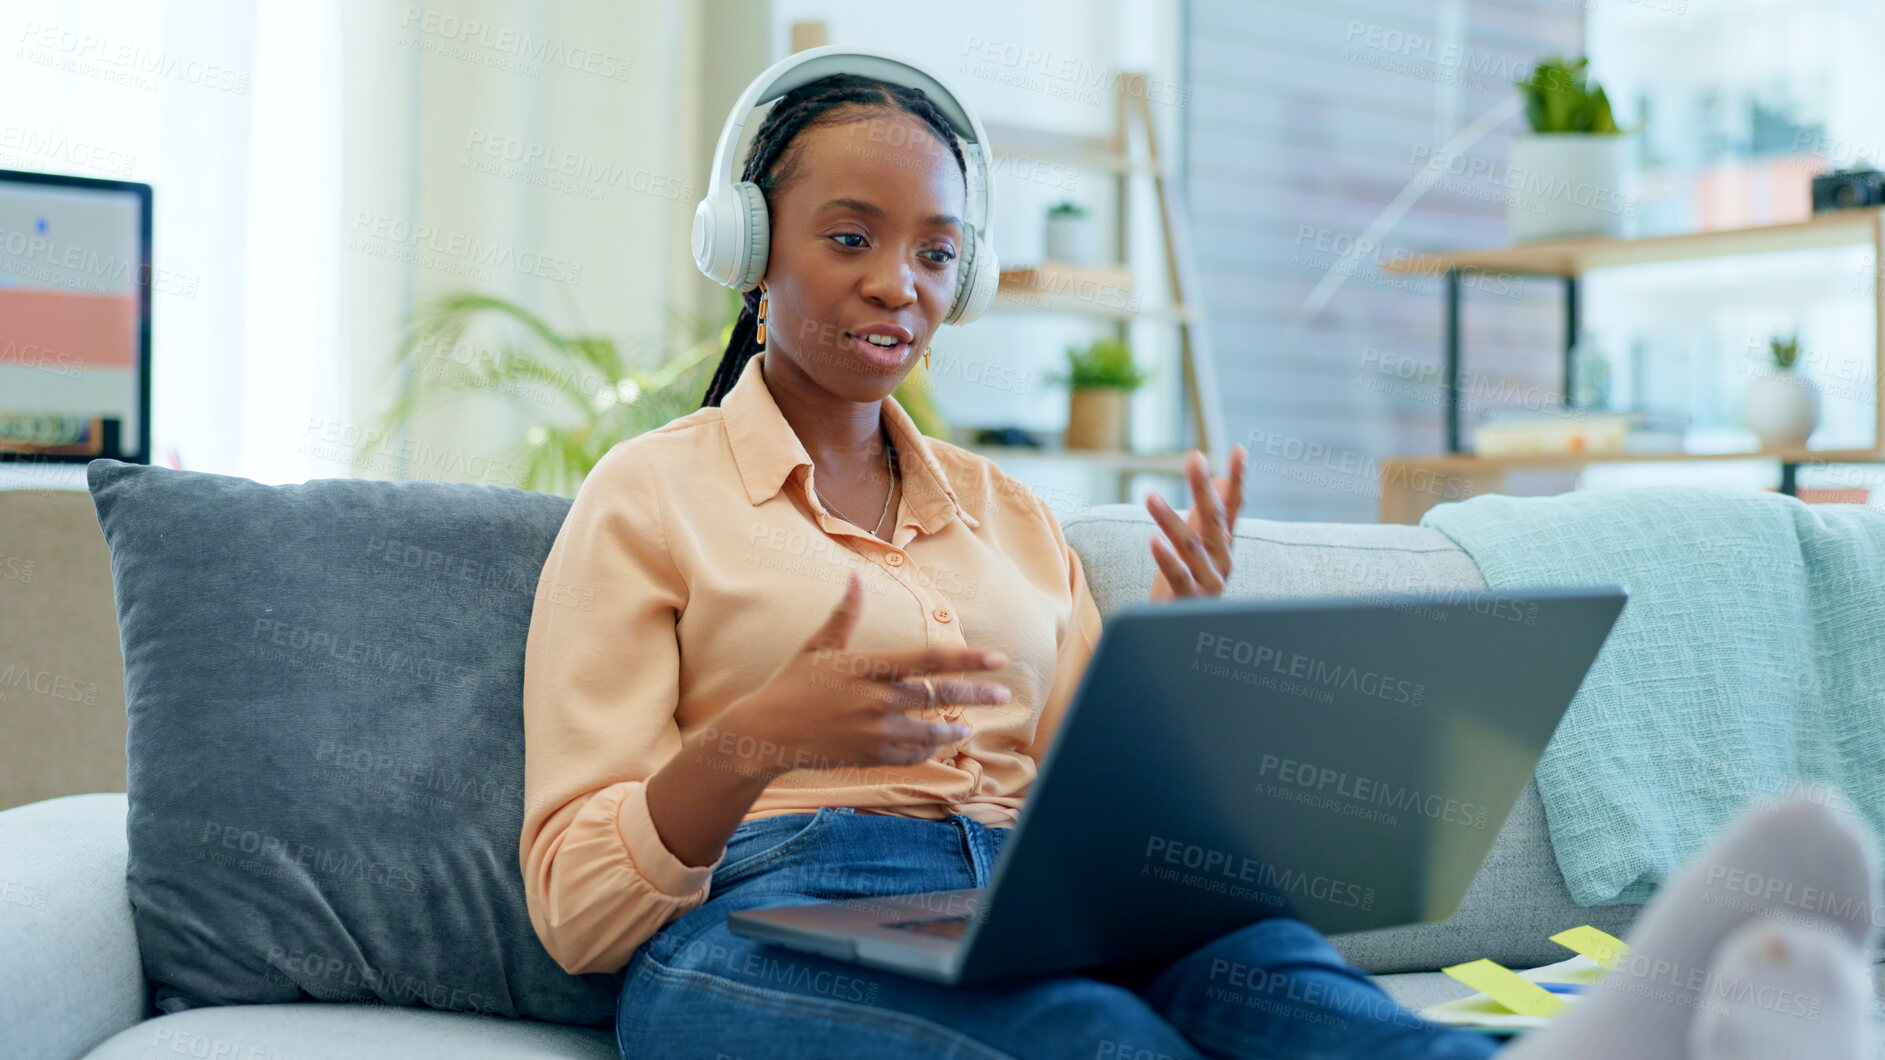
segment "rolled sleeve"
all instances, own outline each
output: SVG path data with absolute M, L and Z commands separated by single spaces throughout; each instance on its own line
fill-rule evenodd
M 663 844 L 648 811 L 644 782 L 682 747 L 677 719 L 680 660 L 676 623 L 688 593 L 665 545 L 659 495 L 629 442 L 603 456 L 580 490 L 544 564 L 527 639 L 523 695 L 526 805 L 519 851 L 527 905 L 534 929 L 553 960 L 571 974 L 618 971 L 660 928 L 706 900 L 711 874 L 720 865 L 687 866 Z
M 646 800 L 646 785 L 642 781 L 626 784 L 617 815 L 618 831 L 630 857 L 642 876 L 667 894 L 679 898 L 694 898 L 704 900 L 706 887 L 713 873 L 724 858 L 724 853 L 710 865 L 695 867 L 680 861 L 661 839 L 654 825 Z

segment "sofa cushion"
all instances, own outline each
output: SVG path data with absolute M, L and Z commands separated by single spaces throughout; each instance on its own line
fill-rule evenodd
M 1455 914 L 1448 921 L 1334 935 L 1330 941 L 1353 964 L 1371 973 L 1426 971 L 1484 956 L 1512 966 L 1536 966 L 1569 956 L 1547 936 L 1586 922 L 1620 935 L 1641 906 L 1626 904 L 1587 908 L 1574 903 L 1554 858 L 1536 785 L 1529 781 Z M 1473 560 L 1447 537 L 1428 528 L 1397 525 L 1295 523 L 1240 517 L 1234 530 L 1233 569 L 1226 597 L 1353 596 L 1380 595 L 1389 599 L 1408 594 L 1487 588 Z M 1081 555 L 1091 590 L 1102 613 L 1145 600 L 1156 568 L 1146 543 L 1157 524 L 1142 506 L 1115 503 L 1086 509 L 1068 516 L 1061 525 L 1070 545 Z
M 1372 973 L 1427 971 L 1486 957 L 1509 967 L 1533 967 L 1564 960 L 1573 954 L 1548 937 L 1567 928 L 1587 923 L 1622 938 L 1643 906 L 1629 903 L 1582 907 L 1571 897 L 1549 842 L 1543 807 L 1535 782 L 1529 780 L 1453 917 L 1435 924 L 1419 924 L 1334 935 L 1330 940 L 1349 962 Z
M 87 468 L 92 495 L 108 546 L 123 650 L 127 709 L 128 887 L 144 969 L 163 1012 L 221 1004 L 358 999 L 610 1026 L 620 975 L 571 976 L 554 963 L 536 936 L 526 911 L 518 852 L 524 807 L 521 696 L 524 647 L 533 606 L 582 606 L 579 586 L 539 595 L 538 575 L 571 502 L 561 497 L 494 486 L 332 479 L 275 487 L 240 478 L 97 460 Z
M 124 794 L 95 793 L 61 797 L 0 811 L 0 956 L 0 1055 L 19 1057 L 75 1057 L 148 1015 L 149 1001 L 125 884 L 126 846 Z
M 1233 570 L 1225 591 L 1227 597 L 1256 597 L 1397 595 L 1434 590 L 1487 588 L 1473 561 L 1446 536 L 1423 526 L 1281 522 L 1240 516 L 1234 529 Z M 1134 504 L 1109 504 L 1085 508 L 1066 517 L 1060 524 L 1070 546 L 1081 556 L 1089 587 L 1102 614 L 1145 600 L 1156 569 L 1147 540 L 1158 528 L 1148 511 Z
M 416 1010 L 376 1004 L 291 1003 L 192 1010 L 149 1020 L 121 1032 L 87 1055 L 85 1060 L 149 1060 L 153 1058 L 280 1058 L 342 1057 L 360 1060 L 620 1060 L 613 1031 L 463 1013 Z

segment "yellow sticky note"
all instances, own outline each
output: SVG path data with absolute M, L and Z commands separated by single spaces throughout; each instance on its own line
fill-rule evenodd
M 1551 940 L 1601 965 L 1608 970 L 1614 970 L 1620 960 L 1628 951 L 1628 945 L 1608 933 L 1589 925 L 1582 925 L 1550 936 Z
M 1568 1003 L 1544 988 L 1489 959 L 1479 960 L 1443 968 L 1444 973 L 1468 986 L 1485 994 L 1510 1011 L 1524 1015 L 1549 1018 L 1558 1014 Z

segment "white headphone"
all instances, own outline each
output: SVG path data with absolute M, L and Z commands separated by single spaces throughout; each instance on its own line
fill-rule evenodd
M 993 300 L 999 281 L 999 265 L 986 233 L 990 215 L 992 155 L 981 122 L 938 75 L 912 61 L 875 49 L 820 46 L 791 55 L 765 70 L 747 87 L 731 110 L 715 148 L 708 190 L 696 209 L 690 239 L 696 264 L 707 277 L 729 287 L 748 292 L 763 279 L 769 254 L 769 217 L 762 191 L 755 182 L 733 180 L 730 155 L 751 111 L 801 86 L 835 73 L 852 73 L 922 90 L 969 147 L 965 154 L 968 189 L 964 239 L 959 262 L 955 295 L 943 323 L 964 325 L 978 318 Z

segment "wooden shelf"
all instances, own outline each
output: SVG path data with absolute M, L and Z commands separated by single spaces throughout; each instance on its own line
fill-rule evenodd
M 1119 320 L 1147 319 L 1177 321 L 1188 321 L 1192 318 L 1186 306 L 1166 306 L 1143 308 L 1110 305 L 1103 301 L 1086 299 L 1072 295 L 1011 289 L 999 291 L 989 308 L 1012 312 L 1074 313 Z
M 1803 449 L 1716 453 L 1682 453 L 1545 454 L 1481 457 L 1466 453 L 1386 459 L 1379 464 L 1379 520 L 1384 523 L 1415 524 L 1433 504 L 1503 491 L 1507 474 L 1515 469 L 1576 470 L 1594 464 L 1753 461 L 1778 461 L 1785 465 L 1856 463 L 1885 463 L 1885 450 L 1811 450 Z
M 1077 134 L 1008 124 L 984 122 L 991 150 L 999 154 L 1022 157 L 1079 168 L 1091 168 L 1118 174 L 1153 171 L 1151 166 L 1135 162 L 1113 136 Z
M 1636 239 L 1594 238 L 1544 241 L 1497 249 L 1416 255 L 1381 264 L 1381 272 L 1402 274 L 1441 275 L 1455 269 L 1570 278 L 1590 269 L 1807 249 L 1819 249 L 1873 242 L 1885 206 L 1833 211 L 1794 223 Z
M 1498 472 L 1522 468 L 1553 469 L 1572 469 L 1600 463 L 1669 463 L 1707 461 L 1745 461 L 1762 460 L 1801 464 L 1850 462 L 1857 463 L 1885 462 L 1885 450 L 1769 450 L 1765 451 L 1715 453 L 1676 452 L 1666 453 L 1623 453 L 1535 454 L 1483 457 L 1468 453 L 1397 457 L 1383 462 L 1384 471 L 1389 464 L 1431 470 L 1464 471 L 1480 470 Z
M 1037 449 L 1026 446 L 1016 446 L 958 443 L 963 448 L 993 460 L 1018 459 L 1024 460 L 1030 458 L 1077 461 L 1126 472 L 1164 472 L 1183 475 L 1185 471 L 1184 461 L 1189 451 L 1170 453 L 1141 453 L 1128 451 L 1069 449 L 1057 447 Z
M 1885 206 L 1831 211 L 1794 223 L 1636 239 L 1594 238 L 1543 241 L 1502 248 L 1417 255 L 1382 264 L 1383 273 L 1444 275 L 1447 289 L 1445 322 L 1447 378 L 1458 379 L 1460 360 L 1460 274 L 1473 271 L 1559 277 L 1566 283 L 1565 389 L 1571 388 L 1571 340 L 1580 328 L 1577 289 L 1581 274 L 1591 269 L 1847 246 L 1869 247 L 1875 255 L 1874 274 L 1885 278 Z M 1506 472 L 1516 469 L 1576 469 L 1593 464 L 1768 460 L 1782 463 L 1782 492 L 1792 491 L 1795 468 L 1806 463 L 1885 463 L 1885 281 L 1874 292 L 1875 441 L 1872 450 L 1789 450 L 1730 453 L 1649 453 L 1541 454 L 1482 457 L 1463 452 L 1394 458 L 1380 462 L 1379 518 L 1384 522 L 1417 522 L 1424 510 L 1441 501 L 1459 499 L 1418 481 L 1419 473 L 1475 476 L 1474 493 L 1500 489 Z M 1448 448 L 1459 449 L 1459 390 L 1450 390 L 1446 418 Z
M 1158 304 L 1147 305 L 1143 295 L 1132 290 L 1130 268 L 1074 269 L 1043 262 L 1032 279 L 1019 275 L 1000 285 L 990 308 L 994 312 L 1084 316 L 1103 320 L 1122 339 L 1130 339 L 1132 322 L 1169 323 L 1176 328 L 1179 380 L 1198 448 L 1218 468 L 1229 460 L 1228 442 L 1203 311 L 1194 312 L 1202 287 L 1190 241 L 1183 193 L 1162 163 L 1159 134 L 1145 92 L 1146 74 L 1126 72 L 1114 78 L 1111 133 L 1097 135 L 984 121 L 992 153 L 1046 165 L 1101 171 L 1114 190 L 1111 261 L 1153 268 L 1146 255 L 1134 255 L 1129 237 L 1138 199 L 1131 179 L 1137 174 L 1148 174 L 1157 211 L 1157 244 L 1170 286 L 1157 292 Z M 984 445 L 962 446 L 995 461 L 1057 461 L 1114 473 L 1119 500 L 1128 500 L 1133 474 L 1183 474 L 1187 452 L 1134 453 Z M 1009 172 L 1026 181 L 1027 171 L 1019 166 Z M 1142 140 L 1130 135 L 1134 122 L 1142 128 Z M 1183 438 L 1162 438 L 1157 446 L 1181 442 Z M 1182 421 L 1175 434 L 1186 434 Z

